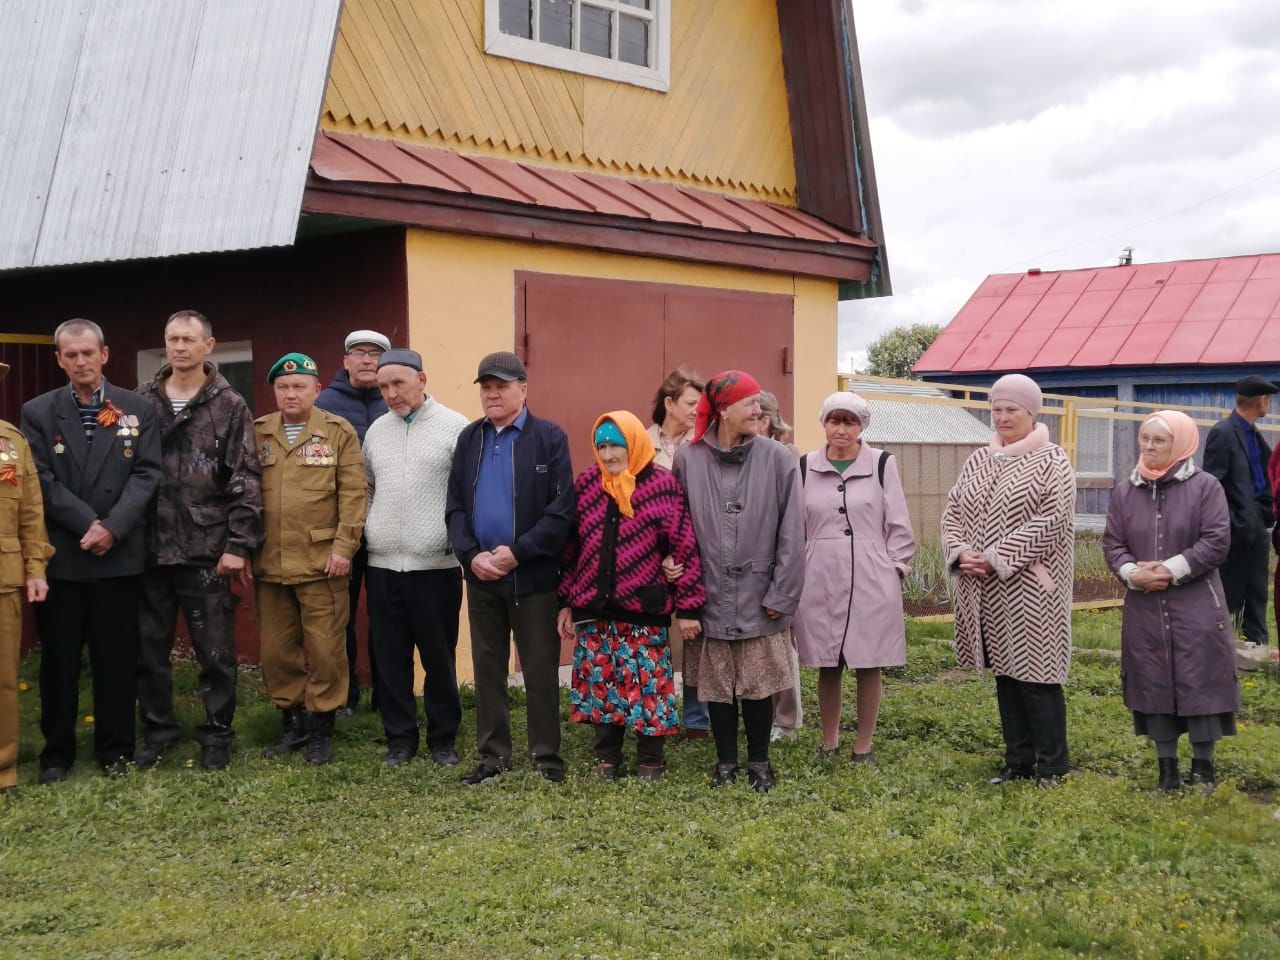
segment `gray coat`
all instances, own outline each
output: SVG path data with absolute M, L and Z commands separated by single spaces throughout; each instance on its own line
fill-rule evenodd
M 97 428 L 92 444 L 87 442 L 69 384 L 31 399 L 22 408 L 22 432 L 28 440 L 41 482 L 47 528 L 56 552 L 48 567 L 49 579 L 83 581 L 142 574 L 145 558 L 145 518 L 161 474 L 161 446 L 152 401 L 105 382 L 104 398 L 124 413 L 138 417 L 138 437 L 122 435 L 123 424 Z M 115 545 L 100 558 L 80 548 L 79 541 L 96 518 L 115 536 Z
M 705 435 L 699 442 L 680 448 L 675 457 L 673 471 L 686 490 L 700 551 L 706 600 L 701 621 L 706 636 L 722 639 L 746 639 L 788 630 L 800 600 L 805 576 L 804 520 L 797 460 L 781 443 L 758 436 L 727 452 L 716 448 Z M 766 616 L 765 607 L 783 614 L 776 620 Z
M 1164 561 L 1180 554 L 1190 567 L 1189 577 L 1161 592 L 1129 591 L 1125 601 L 1122 630 L 1122 680 L 1125 706 L 1142 713 L 1197 716 L 1236 711 L 1239 706 L 1233 633 L 1217 568 L 1227 556 L 1231 534 L 1228 504 L 1218 480 L 1188 462 L 1173 477 L 1150 484 L 1136 476 L 1118 484 L 1111 496 L 1103 547 L 1110 567 L 1117 574 L 1125 563 L 1153 560 Z

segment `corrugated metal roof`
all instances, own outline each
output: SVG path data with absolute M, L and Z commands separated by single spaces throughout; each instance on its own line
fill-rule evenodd
M 1044 368 L 1131 366 L 1177 366 L 1280 362 L 1280 254 L 1239 257 L 989 276 L 916 364 L 916 371 L 931 373 L 999 372 Z
M 287 244 L 294 238 L 342 0 L 11 0 L 0 5 L 0 257 L 0 269 L 137 258 Z
M 870 444 L 902 443 L 984 445 L 989 441 L 991 431 L 988 427 L 962 407 L 867 398 L 871 412 L 871 423 L 863 433 Z
M 404 185 L 498 199 L 534 206 L 580 212 L 593 212 L 747 234 L 756 234 L 873 248 L 876 243 L 845 232 L 795 208 L 649 180 L 629 179 L 570 169 L 557 169 L 483 155 L 470 155 L 408 143 L 323 131 L 317 135 L 311 165 L 317 176 L 330 181 Z

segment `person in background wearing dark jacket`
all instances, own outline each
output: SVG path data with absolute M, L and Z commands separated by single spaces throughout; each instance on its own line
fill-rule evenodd
M 1136 733 L 1148 735 L 1156 747 L 1161 791 L 1174 791 L 1183 784 L 1178 767 L 1177 740 L 1187 732 L 1193 751 L 1190 782 L 1210 786 L 1216 782 L 1213 761 L 1216 740 L 1235 733 L 1239 698 L 1232 631 L 1222 600 L 1222 585 L 1217 568 L 1227 556 L 1230 533 L 1229 509 L 1221 485 L 1193 463 L 1199 437 L 1197 426 L 1185 413 L 1165 410 L 1152 414 L 1142 423 L 1139 434 L 1140 459 L 1129 479 L 1116 487 L 1111 498 L 1103 544 L 1109 566 L 1129 589 L 1125 601 L 1121 640 L 1124 702 L 1133 712 Z
M 461 781 L 472 786 L 499 775 L 511 767 L 512 755 L 507 676 L 512 635 L 519 653 L 527 693 L 528 749 L 533 764 L 550 783 L 564 782 L 564 762 L 559 753 L 561 732 L 559 723 L 557 601 L 560 557 L 574 521 L 575 501 L 567 439 L 561 427 L 532 415 L 526 407 L 527 377 L 525 366 L 513 352 L 497 352 L 482 359 L 476 380 L 486 416 L 468 425 L 459 436 L 449 479 L 446 511 L 450 540 L 467 578 L 476 704 L 476 730 L 479 765 Z
M 378 389 L 377 372 L 379 358 L 391 347 L 389 338 L 379 332 L 365 329 L 352 331 L 344 340 L 343 368 L 320 393 L 315 403 L 320 409 L 342 416 L 355 428 L 358 438 L 363 446 L 368 427 L 389 410 Z M 347 705 L 336 714 L 340 719 L 350 719 L 360 701 L 360 689 L 357 677 L 358 638 L 355 624 L 362 586 L 365 581 L 368 562 L 367 544 L 362 540 L 359 550 L 352 559 L 348 621 L 345 627 L 346 649 L 349 665 L 349 684 Z M 372 692 L 370 708 L 377 710 L 376 660 L 370 622 L 367 644 Z
M 163 472 L 156 498 L 152 502 L 147 531 L 147 565 L 141 589 L 138 697 L 143 740 L 133 757 L 140 770 L 154 766 L 180 738 L 181 728 L 175 713 L 170 660 L 178 610 L 183 612 L 199 667 L 199 686 L 206 718 L 195 730 L 202 770 L 223 770 L 228 764 L 236 703 L 237 663 L 234 639 L 235 597 L 230 587 L 233 576 L 248 586 L 247 563 L 261 538 L 262 508 L 260 473 L 249 406 L 207 358 L 215 346 L 210 320 L 195 310 L 179 310 L 169 318 L 163 331 L 167 364 L 138 391 L 153 404 L 160 437 Z
M 40 671 L 41 726 L 46 745 L 40 755 L 40 783 L 65 781 L 74 762 L 82 649 L 88 645 L 93 684 L 95 757 L 108 777 L 126 777 L 134 748 L 139 626 L 140 579 L 145 563 L 145 516 L 161 475 L 160 440 L 152 405 L 134 392 L 107 383 L 102 371 L 110 356 L 100 327 L 89 320 L 75 319 L 62 322 L 53 334 L 57 361 L 70 383 L 29 400 L 22 408 L 22 427 L 40 477 L 48 533 L 55 553 L 48 567 L 49 593 L 37 616 L 42 648 Z
M 667 469 L 656 463 L 653 443 L 640 420 L 625 410 L 601 415 L 592 429 L 596 462 L 580 474 L 575 483 L 577 517 L 565 551 L 560 587 L 560 639 L 575 644 L 570 719 L 595 726 L 596 773 L 613 781 L 621 774 L 623 738 L 628 727 L 637 735 L 637 776 L 648 781 L 661 780 L 665 770 L 664 737 L 678 733 L 679 727 L 668 625 L 694 638 L 701 630 L 699 619 L 705 595 L 701 582 L 701 562 L 683 488 Z M 663 560 L 669 554 L 681 573 L 673 584 L 663 573 Z
M 1236 411 L 1208 431 L 1204 456 L 1204 470 L 1219 480 L 1225 492 L 1230 512 L 1231 532 L 1230 552 L 1221 570 L 1228 609 L 1233 617 L 1241 616 L 1245 640 L 1265 646 L 1269 638 L 1266 617 L 1269 565 L 1269 529 L 1273 523 L 1273 495 L 1266 475 L 1271 449 L 1255 426 L 1256 421 L 1267 414 L 1271 394 L 1280 393 L 1280 387 L 1255 374 L 1236 382 Z

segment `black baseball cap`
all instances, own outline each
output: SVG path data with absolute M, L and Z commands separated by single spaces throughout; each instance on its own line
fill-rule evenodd
M 507 351 L 491 353 L 483 358 L 479 364 L 477 376 L 474 382 L 479 383 L 481 379 L 488 377 L 495 377 L 506 381 L 527 380 L 527 372 L 524 364 L 515 353 Z
M 422 359 L 418 352 L 407 348 L 394 348 L 385 351 L 378 359 L 377 369 L 391 365 L 403 365 L 420 372 L 423 370 Z

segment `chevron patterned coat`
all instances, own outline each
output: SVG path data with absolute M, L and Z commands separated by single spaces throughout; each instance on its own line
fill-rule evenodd
M 966 463 L 949 497 L 942 521 L 943 546 L 949 570 L 957 572 L 960 552 L 971 549 L 981 552 L 996 572 L 985 580 L 955 576 L 955 639 L 957 659 L 961 666 L 991 669 L 998 675 L 1036 683 L 1066 683 L 1071 651 L 1071 606 L 1074 564 L 1075 473 L 1063 449 L 1051 443 L 1041 426 L 1029 438 L 1014 445 L 1014 456 L 990 447 L 977 450 Z

